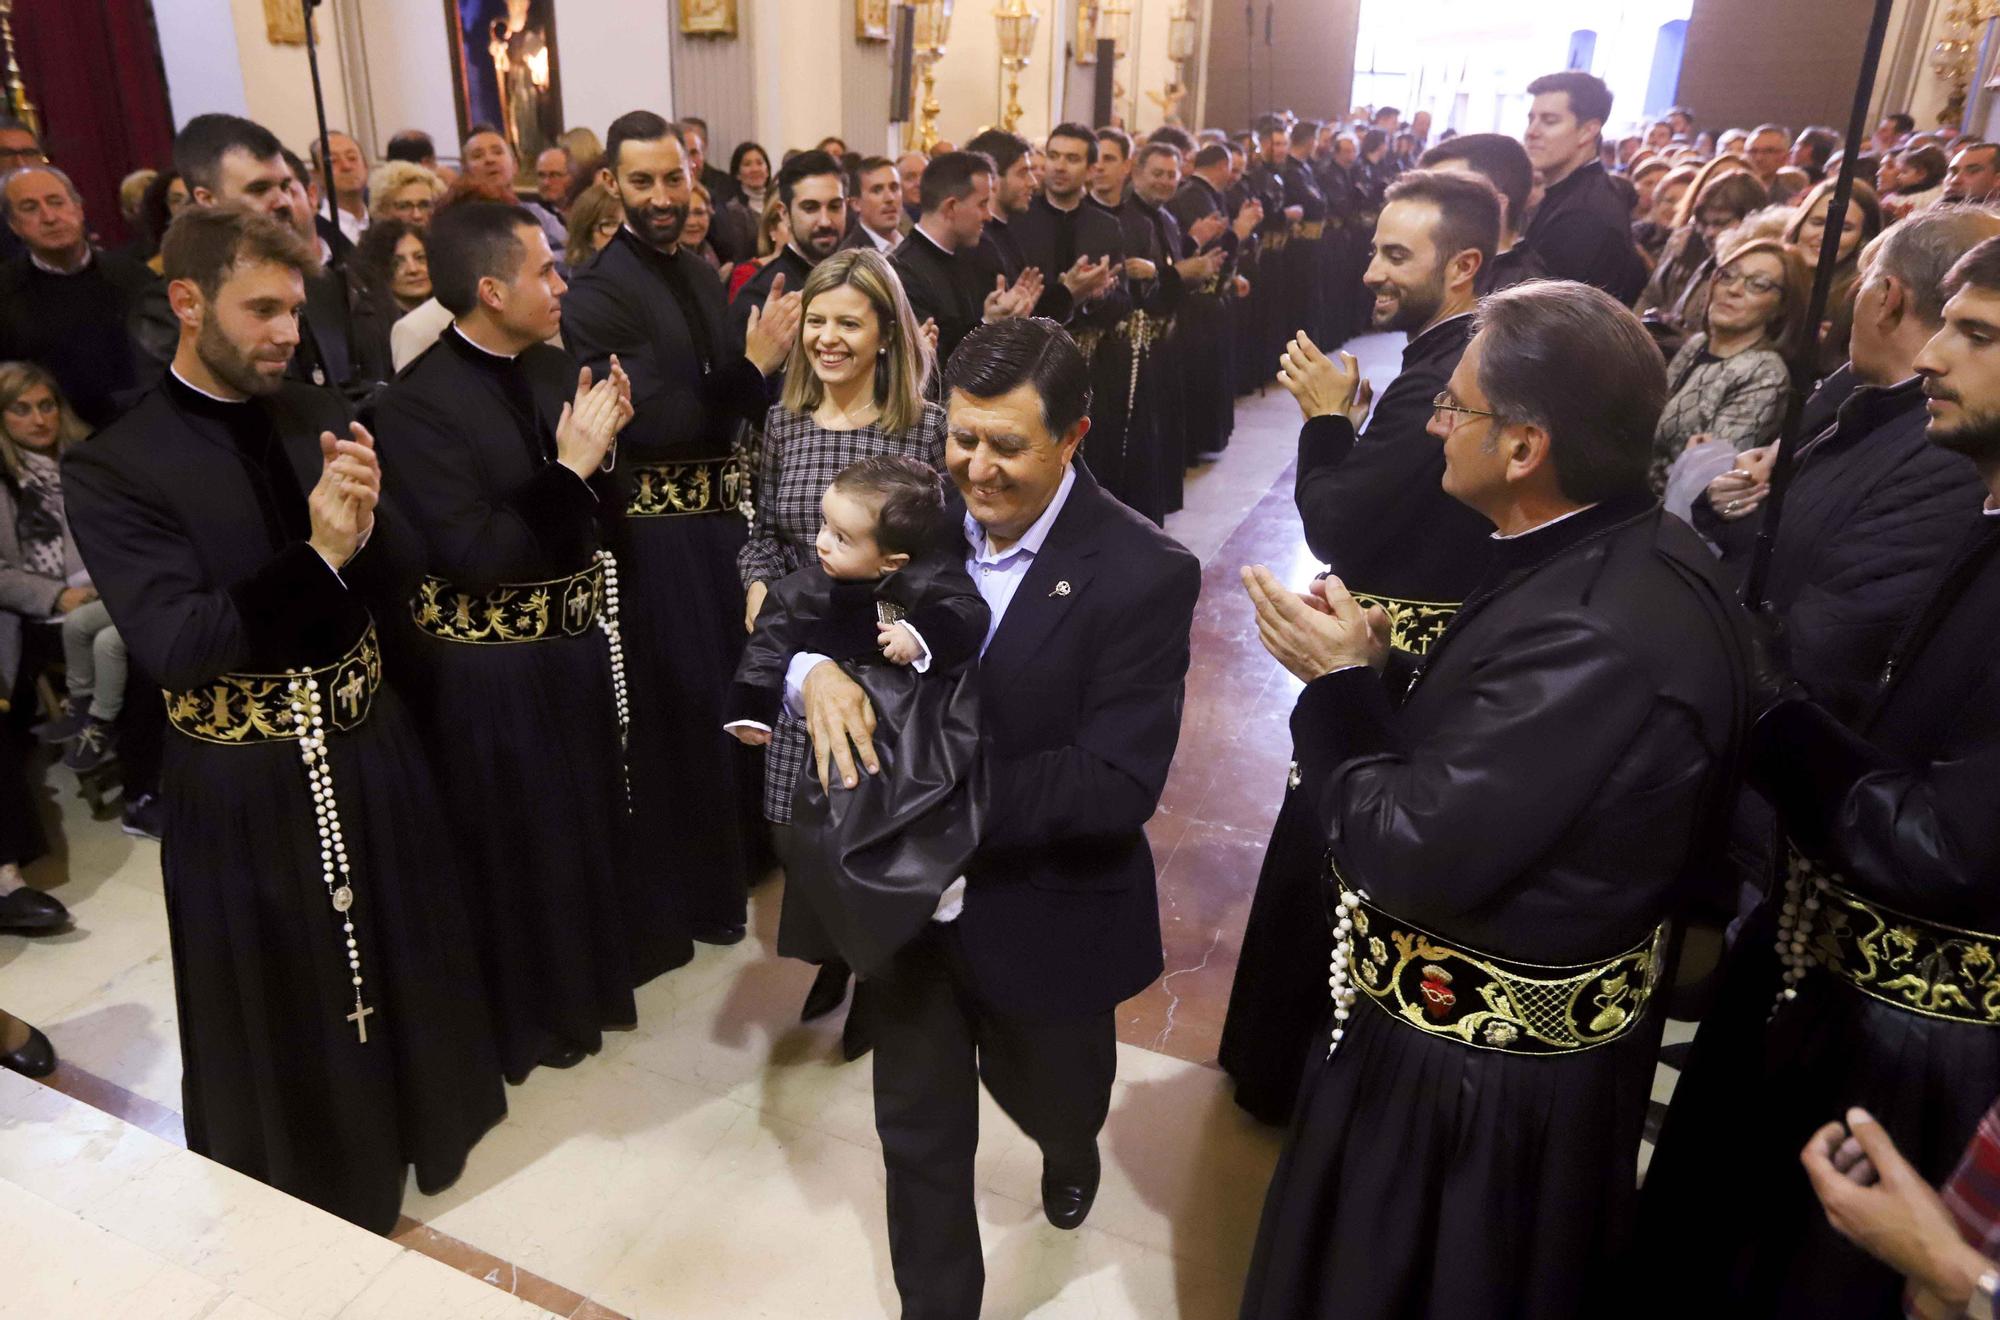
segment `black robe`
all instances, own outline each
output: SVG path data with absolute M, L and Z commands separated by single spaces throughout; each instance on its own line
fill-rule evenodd
M 1418 604 L 1388 604 L 1398 645 L 1421 655 L 1436 640 L 1460 604 L 1485 577 L 1495 557 L 1491 523 L 1443 491 L 1443 443 L 1426 432 L 1432 401 L 1462 357 L 1472 327 L 1470 314 L 1450 318 L 1415 336 L 1403 351 L 1403 370 L 1383 393 L 1360 437 L 1346 417 L 1315 417 L 1301 429 L 1294 491 L 1308 545 L 1355 594 Z M 1308 800 L 1288 784 L 1264 858 L 1246 927 L 1219 1049 L 1219 1064 L 1236 1082 L 1236 1102 L 1262 1121 L 1282 1125 L 1289 1116 L 1326 1011 L 1325 974 L 1333 939 L 1321 915 L 1327 838 Z
M 1285 253 L 1285 286 L 1288 297 L 1288 319 L 1295 330 L 1304 330 L 1325 348 L 1328 341 L 1325 305 L 1324 273 L 1326 249 L 1337 244 L 1340 233 L 1327 228 L 1328 203 L 1311 163 L 1291 156 L 1279 168 L 1286 206 L 1299 205 L 1302 209 L 1302 220 L 1293 228 Z
M 1364 668 L 1335 672 L 1308 685 L 1292 718 L 1302 792 L 1327 827 L 1338 872 L 1393 916 L 1455 945 L 1522 962 L 1558 966 L 1594 962 L 1639 946 L 1674 911 L 1690 866 L 1705 863 L 1746 711 L 1747 632 L 1710 554 L 1688 527 L 1640 499 L 1599 505 L 1502 544 L 1495 575 L 1465 606 L 1416 679 L 1399 663 L 1383 678 Z M 1268 1196 L 1241 1315 L 1247 1320 L 1385 1316 L 1546 1320 L 1613 1314 L 1632 1284 L 1618 1267 L 1636 1211 L 1636 1165 L 1663 1012 L 1653 1003 L 1626 1033 L 1597 1047 L 1538 1057 L 1484 1048 L 1422 1031 L 1358 994 L 1336 1051 L 1313 1062 Z
M 368 1042 L 360 1043 L 341 917 L 328 903 L 312 797 L 296 740 L 223 744 L 167 731 L 163 871 L 182 1058 L 184 1119 L 189 1148 L 381 1234 L 397 1222 L 408 1164 L 430 1194 L 455 1180 L 471 1146 L 506 1110 L 466 905 L 472 874 L 439 827 L 444 811 L 430 768 L 394 688 L 383 686 L 359 727 L 326 738 L 356 900 L 347 912 L 361 956 Z M 67 509 L 77 542 L 134 660 L 173 692 L 197 692 L 224 673 L 269 673 L 338 661 L 374 621 L 385 630 L 410 577 L 415 535 L 382 510 L 369 541 L 337 577 L 311 547 L 305 493 L 320 476 L 319 432 L 346 433 L 347 412 L 336 395 L 295 384 L 252 404 L 214 402 L 170 377 L 117 422 L 68 454 L 63 474 Z
M 933 387 L 953 352 L 966 335 L 982 323 L 984 298 L 993 291 L 998 259 L 978 248 L 949 254 L 919 227 L 900 244 L 890 259 L 918 321 L 934 321 L 938 328 L 937 360 L 940 370 L 933 374 Z
M 728 303 L 726 352 L 741 355 L 746 345 L 749 320 L 752 309 L 762 309 L 778 276 L 785 279 L 784 293 L 796 293 L 802 290 L 814 266 L 794 244 L 787 244 L 737 291 Z
M 1220 236 L 1201 246 L 1199 252 L 1224 251 L 1225 263 L 1215 278 L 1189 290 L 1178 319 L 1177 334 L 1183 354 L 1184 460 L 1189 465 L 1225 450 L 1234 428 L 1234 391 L 1237 356 L 1236 323 L 1231 313 L 1234 279 L 1238 271 L 1240 243 L 1233 229 L 1225 228 Z M 1190 176 L 1166 206 L 1183 235 L 1198 221 L 1210 214 L 1233 220 L 1222 195 L 1201 176 Z
M 1548 189 L 1522 236 L 1554 278 L 1575 280 L 1596 286 L 1628 306 L 1635 302 L 1645 288 L 1649 271 L 1632 237 L 1630 210 L 1600 162 L 1591 160 Z
M 1196 449 L 1190 434 L 1186 383 L 1189 372 L 1213 369 L 1203 358 L 1203 346 L 1195 346 L 1192 360 L 1179 323 L 1192 292 L 1174 265 L 1193 254 L 1176 220 L 1164 206 L 1150 204 L 1132 190 L 1116 213 L 1127 235 L 1128 250 L 1155 262 L 1159 278 L 1146 288 L 1142 306 L 1151 321 L 1151 332 L 1141 365 L 1139 400 L 1155 438 L 1160 496 L 1167 514 L 1184 508 L 1184 477 Z
M 864 688 L 876 713 L 881 773 L 829 797 L 809 767 L 798 779 L 778 944 L 779 953 L 819 964 L 837 958 L 865 978 L 877 974 L 931 919 L 942 891 L 969 866 L 981 833 L 979 701 L 976 662 L 990 623 L 990 610 L 967 576 L 961 551 L 925 556 L 880 581 L 835 581 L 815 563 L 774 582 L 738 670 L 731 715 L 773 725 L 792 657 L 807 652 L 831 658 Z M 931 653 L 925 672 L 888 662 L 879 654 L 877 624 L 885 604 L 902 615 Z
M 1292 335 L 1300 328 L 1291 321 L 1292 300 L 1285 283 L 1292 273 L 1286 253 L 1290 244 L 1290 223 L 1285 214 L 1285 189 L 1282 175 L 1261 158 L 1253 162 L 1241 181 L 1248 196 L 1262 203 L 1264 215 L 1258 229 L 1259 251 L 1248 312 L 1251 329 L 1245 389 L 1258 390 L 1270 384 L 1277 370 L 1278 358 Z
M 674 891 L 679 859 L 648 852 L 636 860 L 620 755 L 609 643 L 599 629 L 515 643 L 453 642 L 416 629 L 407 605 L 401 619 L 422 674 L 430 746 L 444 782 L 457 845 L 479 883 L 473 907 L 508 1078 L 519 1081 L 552 1049 L 598 1049 L 602 1028 L 636 1022 L 632 988 L 692 956 Z M 387 500 L 424 534 L 424 571 L 465 593 L 483 593 L 501 584 L 556 581 L 586 569 L 599 547 L 598 499 L 577 475 L 555 463 L 554 425 L 576 386 L 576 364 L 561 350 L 538 344 L 512 360 L 487 353 L 450 328 L 380 396 L 375 419 Z
M 1866 995 L 1823 969 L 1807 973 L 1792 1001 L 1770 1016 L 1781 981 L 1774 945 L 1776 911 L 1769 903 L 1745 924 L 1730 955 L 1719 1000 L 1706 1017 L 1673 1100 L 1646 1182 L 1645 1245 L 1657 1258 L 1654 1314 L 1725 1313 L 1795 1320 L 1900 1315 L 1901 1278 L 1835 1233 L 1817 1202 L 1797 1158 L 1811 1133 L 1857 1104 L 1871 1112 L 1925 1181 L 1935 1186 L 1953 1171 L 2000 1084 L 2000 1027 L 1930 1016 Z M 2000 813 L 1994 810 L 1994 785 L 2000 782 L 2000 671 L 1991 658 L 1994 619 L 2000 616 L 2000 517 L 1988 514 L 1976 522 L 1882 672 L 1875 703 L 1855 732 L 1817 704 L 1786 700 L 1759 719 L 1750 747 L 1750 781 L 1771 801 L 1794 845 L 1868 900 L 1919 918 L 1977 932 L 2000 933 Z M 1992 1001 L 1991 971 L 1983 985 L 1956 981 L 1975 1005 Z
M 684 516 L 624 517 L 622 511 L 634 488 L 633 465 L 720 459 L 735 455 L 738 424 L 760 425 L 770 403 L 769 389 L 755 365 L 727 343 L 722 288 L 709 265 L 684 249 L 667 257 L 623 229 L 588 268 L 578 273 L 564 302 L 564 339 L 574 355 L 601 376 L 614 352 L 631 378 L 636 416 L 619 439 L 611 503 L 624 595 L 626 651 L 633 672 L 630 756 L 633 797 L 646 860 L 675 885 L 695 933 L 724 938 L 745 924 L 748 888 L 761 856 L 761 759 L 722 729 L 725 697 L 745 639 L 743 587 L 735 563 L 749 531 L 746 516 L 731 506 Z M 756 462 L 745 453 L 740 470 L 753 473 Z M 745 509 L 751 497 L 747 482 L 739 494 Z

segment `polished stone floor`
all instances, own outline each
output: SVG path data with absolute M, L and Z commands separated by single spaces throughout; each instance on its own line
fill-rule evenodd
M 51 772 L 46 793 L 60 846 L 31 873 L 77 913 L 75 931 L 38 942 L 0 935 L 0 1004 L 47 1029 L 65 1060 L 47 1092 L 25 1084 L 0 1086 L 0 1240 L 46 1242 L 64 1265 L 24 1296 L 0 1287 L 0 1315 L 290 1316 L 863 1317 L 894 1314 L 867 1062 L 839 1064 L 836 1026 L 795 1021 L 810 969 L 777 959 L 772 949 L 781 878 L 756 891 L 754 938 L 732 949 L 703 948 L 694 963 L 641 990 L 639 1028 L 612 1036 L 600 1056 L 569 1072 L 539 1072 L 510 1093 L 511 1115 L 477 1148 L 460 1183 L 437 1198 L 410 1193 L 401 1230 L 353 1258 L 355 1230 L 287 1199 L 276 1217 L 213 1208 L 245 1194 L 241 1178 L 182 1152 L 175 1014 L 156 847 L 89 818 L 66 775 Z M 1066 1235 L 1044 1225 L 1038 1208 L 1038 1153 L 988 1101 L 977 1171 L 991 1317 L 1225 1317 L 1233 1314 L 1277 1137 L 1236 1112 L 1213 1061 L 1245 916 L 1290 753 L 1285 723 L 1297 686 L 1260 647 L 1236 571 L 1258 561 L 1301 583 L 1312 572 L 1289 499 L 1298 411 L 1277 389 L 1242 403 L 1236 437 L 1223 459 L 1191 477 L 1187 506 L 1168 525 L 1205 563 L 1181 748 L 1151 835 L 1160 869 L 1168 974 L 1120 1011 L 1119 1082 L 1104 1140 L 1106 1183 L 1086 1228 Z M 1400 343 L 1379 335 L 1353 345 L 1379 390 L 1393 374 Z M 312 1268 L 274 1268 L 323 1240 Z M 98 1250 L 127 1263 L 112 1271 L 88 1267 Z M 438 1262 L 461 1272 L 441 1283 L 421 1268 Z M 492 1286 L 464 1293 L 448 1280 L 467 1276 Z

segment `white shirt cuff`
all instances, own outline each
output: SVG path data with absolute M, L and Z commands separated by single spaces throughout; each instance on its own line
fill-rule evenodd
M 908 630 L 923 652 L 910 666 L 920 675 L 928 672 L 933 662 L 933 653 L 919 630 L 906 619 L 898 625 Z
M 966 877 L 960 875 L 943 892 L 931 920 L 941 924 L 949 923 L 956 920 L 962 914 L 967 885 Z
M 830 658 L 822 654 L 807 652 L 801 652 L 794 655 L 788 666 L 785 681 L 784 710 L 795 718 L 802 718 L 804 714 L 802 689 L 804 681 L 813 668 Z
M 758 730 L 768 733 L 774 732 L 771 726 L 763 722 L 749 719 L 740 719 L 726 723 L 723 727 L 725 731 L 731 731 L 741 728 Z

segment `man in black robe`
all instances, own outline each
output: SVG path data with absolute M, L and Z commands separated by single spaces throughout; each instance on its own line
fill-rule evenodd
M 82 198 L 66 175 L 48 164 L 13 170 L 0 178 L 0 206 L 10 231 L 21 240 L 26 251 L 0 265 L 0 360 L 28 360 L 42 364 L 54 375 L 77 413 L 95 428 L 114 420 L 152 371 L 141 371 L 141 358 L 128 324 L 143 293 L 156 282 L 150 271 L 127 255 L 98 249 L 89 242 Z
M 1602 80 L 1582 70 L 1570 70 L 1536 79 L 1527 89 L 1533 98 L 1524 144 L 1532 164 L 1543 177 L 1544 195 L 1523 236 L 1554 278 L 1585 281 L 1630 306 L 1644 289 L 1649 271 L 1632 238 L 1630 208 L 1599 160 L 1602 129 L 1612 106 L 1612 95 Z
M 1249 312 L 1254 334 L 1255 388 L 1267 384 L 1282 348 L 1302 326 L 1293 321 L 1293 295 L 1286 282 L 1293 277 L 1292 258 L 1287 256 L 1293 226 L 1305 217 L 1302 205 L 1287 200 L 1282 166 L 1289 156 L 1289 132 L 1285 119 L 1272 113 L 1258 118 L 1252 155 L 1243 178 L 1244 187 L 1263 205 L 1264 219 L 1259 231 L 1259 277 L 1254 278 Z
M 800 317 L 798 293 L 774 278 L 766 304 L 747 318 L 741 342 L 731 348 L 721 286 L 704 260 L 679 245 L 692 190 L 680 140 L 665 119 L 637 110 L 612 123 L 600 182 L 619 193 L 627 219 L 622 229 L 577 278 L 562 308 L 565 342 L 583 364 L 602 372 L 615 354 L 630 377 L 635 416 L 620 443 L 610 497 L 617 511 L 614 542 L 623 576 L 627 652 L 634 669 L 630 765 L 642 863 L 654 876 L 648 883 L 673 889 L 696 939 L 719 944 L 737 943 L 745 935 L 748 891 L 763 826 L 755 777 L 760 763 L 723 730 L 725 700 L 745 638 L 743 589 L 735 565 L 746 535 L 753 465 L 735 446 L 737 423 L 762 424 L 771 399 L 766 379 L 782 369 Z
M 1069 271 L 1079 258 L 1108 262 L 1115 278 L 1103 293 L 1077 309 L 1066 326 L 1091 367 L 1092 425 L 1083 456 L 1093 475 L 1116 498 L 1158 522 L 1164 515 L 1158 439 L 1145 413 L 1132 409 L 1138 362 L 1130 332 L 1139 272 L 1146 270 L 1126 248 L 1126 235 L 1116 219 L 1087 197 L 1087 184 L 1100 147 L 1094 131 L 1073 122 L 1052 129 L 1046 144 L 1047 169 L 1040 192 L 1010 226 L 1030 266 L 1043 270 Z
M 937 362 L 946 364 L 964 337 L 982 323 L 1025 315 L 1039 297 L 1038 278 L 1021 272 L 1010 282 L 992 251 L 981 243 L 991 213 L 995 176 L 990 158 L 971 152 L 947 152 L 931 159 L 923 174 L 921 211 L 916 225 L 890 258 L 917 320 L 937 325 Z
M 1286 254 L 1285 281 L 1289 296 L 1289 320 L 1293 330 L 1313 334 L 1325 334 L 1324 286 L 1321 277 L 1327 243 L 1328 204 L 1313 165 L 1321 125 L 1308 119 L 1293 125 L 1288 132 L 1286 155 L 1277 168 L 1285 190 L 1287 208 L 1298 207 L 1300 218 L 1292 223 Z
M 474 912 L 507 1078 L 518 1083 L 538 1064 L 569 1068 L 600 1046 L 602 1028 L 635 1023 L 633 987 L 687 960 L 692 952 L 675 896 L 655 866 L 634 857 L 624 764 L 631 690 L 644 680 L 624 664 L 618 565 L 602 548 L 599 497 L 588 484 L 630 412 L 618 366 L 596 383 L 548 340 L 560 326 L 562 283 L 540 224 L 522 207 L 471 200 L 440 214 L 428 234 L 433 288 L 456 322 L 381 395 L 375 413 L 393 506 L 423 534 L 422 575 L 405 604 L 406 647 L 421 667 L 430 745 L 445 784 L 456 847 L 480 882 Z
M 1526 215 L 1535 171 L 1521 142 L 1501 134 L 1462 134 L 1427 151 L 1421 159 L 1422 168 L 1479 175 L 1493 185 L 1503 201 L 1500 240 L 1492 261 L 1483 268 L 1477 291 L 1481 296 L 1533 279 L 1547 277 L 1550 273 L 1533 247 L 1523 241 L 1519 231 Z
M 2000 695 L 1991 647 L 2000 595 L 2000 299 L 2000 239 L 1986 239 L 1966 253 L 1944 281 L 1943 326 L 1916 356 L 1932 443 L 1972 462 L 1986 493 L 1982 511 L 1964 510 L 1961 539 L 1881 667 L 1861 712 L 1794 687 L 1759 718 L 1750 744 L 1749 781 L 1775 807 L 1789 852 L 1782 880 L 1765 908 L 1745 923 L 1670 1110 L 1646 1184 L 1647 1246 L 1659 1254 L 1650 1315 L 1686 1314 L 1689 1303 L 1746 1315 L 1837 1320 L 1899 1313 L 1903 1280 L 1840 1236 L 1820 1212 L 1796 1154 L 1819 1125 L 1857 1105 L 1870 1113 L 1928 1183 L 1950 1174 L 2000 1084 L 2000 836 L 1992 794 L 2000 776 Z
M 1336 915 L 1328 1053 L 1312 1062 L 1265 1207 L 1241 1315 L 1250 1320 L 1345 1316 L 1586 1318 L 1622 1307 L 1632 1280 L 1620 1269 L 1636 1206 L 1635 1172 L 1662 1015 L 1651 1003 L 1686 875 L 1705 864 L 1747 711 L 1747 628 L 1704 543 L 1648 495 L 1647 457 L 1666 391 L 1664 365 L 1638 318 L 1599 291 L 1568 283 L 1520 287 L 1485 299 L 1433 427 L 1445 444 L 1445 487 L 1497 528 L 1493 570 L 1421 665 L 1388 647 L 1389 621 L 1330 578 L 1308 598 L 1285 592 L 1266 568 L 1245 570 L 1266 647 L 1307 685 L 1292 718 L 1300 785 L 1332 844 L 1328 904 Z
M 752 312 L 763 308 L 774 287 L 801 291 L 811 270 L 838 249 L 846 233 L 848 210 L 845 175 L 838 161 L 823 151 L 800 152 L 780 169 L 776 182 L 777 193 L 786 208 L 791 237 L 787 244 L 732 297 L 728 310 L 728 349 L 742 352 Z
M 397 692 L 383 685 L 382 636 L 402 601 L 414 545 L 409 529 L 375 507 L 381 484 L 371 441 L 337 395 L 286 380 L 312 253 L 293 229 L 239 207 L 187 211 L 166 234 L 162 255 L 181 340 L 168 378 L 122 418 L 66 457 L 64 487 L 70 525 L 131 655 L 169 689 L 163 868 L 182 1058 L 184 1118 L 189 1148 L 381 1234 L 395 1226 L 410 1164 L 420 1190 L 433 1195 L 456 1179 L 471 1145 L 506 1109 L 465 903 L 471 873 L 438 828 L 444 808 Z
M 1385 609 L 1396 648 L 1424 655 L 1490 567 L 1490 522 L 1444 490 L 1445 452 L 1430 429 L 1436 395 L 1445 389 L 1470 340 L 1477 279 L 1498 232 L 1499 200 L 1482 181 L 1418 172 L 1398 179 L 1378 220 L 1368 280 L 1378 294 L 1376 329 L 1409 333 L 1400 372 L 1370 414 L 1355 360 L 1343 351 L 1330 359 L 1302 333 L 1282 356 L 1279 377 L 1305 413 L 1296 467 L 1295 496 L 1308 546 L 1360 601 Z M 1271 835 L 1244 935 L 1218 1060 L 1236 1082 L 1236 1103 L 1266 1123 L 1283 1124 L 1290 1115 L 1312 1042 L 1327 1015 L 1323 974 L 1333 941 L 1324 921 L 1323 869 L 1327 840 L 1312 803 L 1291 779 Z
M 972 137 L 964 150 L 990 157 L 995 173 L 990 210 L 980 244 L 983 255 L 1011 282 L 1019 281 L 1032 266 L 1011 223 L 1027 211 L 1039 190 L 1027 139 L 1007 130 L 992 128 Z M 1119 277 L 1108 261 L 1080 254 L 1069 270 L 1053 274 L 1036 269 L 1035 276 L 1043 285 L 1031 313 L 1068 326 L 1078 307 L 1092 301 Z
M 1321 247 L 1320 269 L 1322 318 L 1315 335 L 1328 349 L 1337 347 L 1366 326 L 1354 291 L 1366 258 L 1358 259 L 1367 242 L 1362 213 L 1365 209 L 1357 173 L 1358 144 L 1335 123 L 1325 126 L 1313 171 L 1328 205 L 1327 232 Z
M 1232 213 L 1226 195 L 1228 148 L 1212 142 L 1197 149 L 1179 187 L 1164 207 L 1187 236 L 1213 219 L 1223 222 L 1220 231 L 1196 244 L 1198 253 L 1219 252 L 1223 258 L 1214 276 L 1193 286 L 1181 316 L 1181 335 L 1190 352 L 1200 359 L 1185 378 L 1189 453 L 1183 457 L 1191 463 L 1219 456 L 1234 430 L 1235 377 L 1240 354 L 1239 323 L 1232 311 L 1242 262 L 1261 218 L 1261 210 L 1253 202 Z

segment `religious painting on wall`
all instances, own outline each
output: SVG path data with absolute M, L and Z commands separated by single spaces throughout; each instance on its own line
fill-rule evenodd
M 857 39 L 884 42 L 890 40 L 890 0 L 855 0 Z
M 562 129 L 560 86 L 552 0 L 445 0 L 453 60 L 453 79 L 461 141 L 476 123 L 497 127 L 514 148 L 522 181 L 532 180 L 535 159 L 544 149 L 558 144 Z
M 1098 5 L 1095 0 L 1077 0 L 1076 15 L 1076 30 L 1072 48 L 1075 61 L 1078 65 L 1095 65 L 1097 61 L 1097 47 Z
M 737 0 L 679 0 L 680 29 L 683 34 L 733 37 L 737 35 Z

